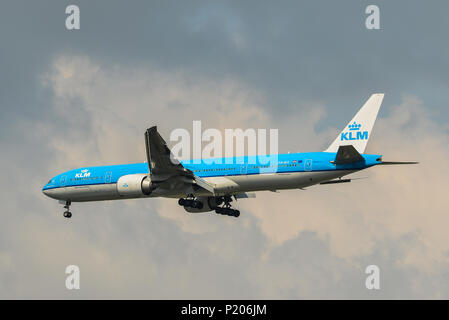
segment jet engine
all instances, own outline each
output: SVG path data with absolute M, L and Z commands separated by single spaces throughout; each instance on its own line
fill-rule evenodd
M 150 178 L 147 174 L 131 174 L 129 175 L 125 175 L 119 178 L 117 182 L 117 190 L 120 196 L 128 198 L 133 198 L 144 197 L 149 196 L 155 187 Z

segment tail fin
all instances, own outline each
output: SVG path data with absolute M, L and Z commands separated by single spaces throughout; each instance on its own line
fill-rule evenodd
M 365 149 L 375 121 L 383 99 L 384 94 L 373 94 L 338 136 L 325 152 L 337 152 L 340 146 L 352 145 L 359 153 L 363 153 Z

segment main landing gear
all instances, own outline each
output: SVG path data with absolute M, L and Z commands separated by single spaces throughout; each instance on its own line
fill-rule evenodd
M 66 209 L 66 211 L 64 211 L 63 216 L 66 218 L 70 218 L 72 217 L 72 213 L 69 210 L 70 204 L 71 206 L 71 202 L 72 201 L 68 200 L 65 202 L 64 209 Z
M 215 210 L 216 213 L 219 214 L 231 216 L 235 217 L 239 217 L 240 215 L 240 211 L 236 209 L 232 209 L 231 206 L 230 202 L 232 202 L 232 198 L 229 196 L 224 196 L 222 200 L 224 201 L 223 207 L 217 207 Z
M 226 196 L 203 198 L 202 201 L 195 199 L 194 195 L 190 195 L 186 198 L 182 198 L 178 200 L 178 204 L 183 207 L 188 211 L 190 211 L 185 208 L 191 208 L 201 210 L 204 208 L 204 210 L 199 212 L 208 211 L 214 211 L 218 214 L 226 215 L 236 217 L 240 217 L 240 210 L 232 209 L 230 202 L 232 202 L 231 196 Z M 197 212 L 196 210 L 192 212 Z
M 185 199 L 183 198 L 179 199 L 178 204 L 181 206 L 193 208 L 198 209 L 202 209 L 203 207 L 203 203 L 200 201 L 195 200 L 191 197 Z

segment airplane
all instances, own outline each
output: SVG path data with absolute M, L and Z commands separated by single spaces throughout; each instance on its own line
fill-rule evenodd
M 382 155 L 374 154 L 364 154 L 365 149 L 384 96 L 384 93 L 373 94 L 324 152 L 317 152 L 278 154 L 267 163 L 256 156 L 250 156 L 215 159 L 221 161 L 177 161 L 158 132 L 156 125 L 145 131 L 146 163 L 85 167 L 64 172 L 50 179 L 42 190 L 45 195 L 58 201 L 64 205 L 63 217 L 70 218 L 72 214 L 69 209 L 72 202 L 100 201 L 107 200 L 162 197 L 179 199 L 177 203 L 190 213 L 214 211 L 219 214 L 236 217 L 240 216 L 240 211 L 231 207 L 232 199 L 253 198 L 256 191 L 275 191 L 289 189 L 300 189 L 319 184 L 323 185 L 351 182 L 350 178 L 341 179 L 345 176 L 378 165 L 415 164 L 419 162 L 387 162 L 382 160 Z

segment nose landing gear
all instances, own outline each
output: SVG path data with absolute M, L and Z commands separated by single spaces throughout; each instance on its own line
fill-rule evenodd
M 66 209 L 66 211 L 64 211 L 63 216 L 66 218 L 70 218 L 72 217 L 72 213 L 69 210 L 70 204 L 71 206 L 71 202 L 72 201 L 68 200 L 65 202 L 64 209 Z

